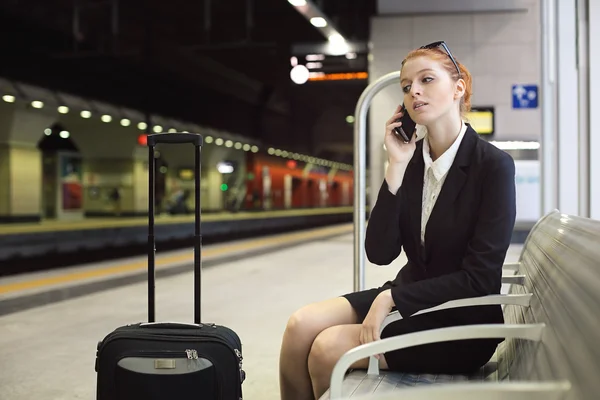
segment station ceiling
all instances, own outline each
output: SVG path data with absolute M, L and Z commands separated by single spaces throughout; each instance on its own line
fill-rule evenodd
M 96 99 L 224 130 L 259 140 L 266 144 L 298 151 L 320 152 L 317 156 L 351 163 L 352 126 L 346 122 L 346 116 L 353 113 L 356 102 L 367 84 L 366 80 L 319 82 L 296 85 L 290 79 L 292 47 L 299 44 L 326 43 L 326 38 L 286 0 L 1 0 L 0 5 L 0 50 L 2 54 L 0 76 Z M 315 0 L 314 2 L 346 39 L 361 43 L 368 42 L 370 17 L 375 14 L 375 0 Z M 319 146 L 320 136 L 313 133 L 335 130 L 339 146 Z M 359 59 L 366 65 L 366 54 L 359 54 Z

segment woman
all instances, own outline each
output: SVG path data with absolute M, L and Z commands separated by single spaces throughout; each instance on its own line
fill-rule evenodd
M 500 306 L 473 307 L 441 311 L 411 317 L 415 312 L 455 299 L 500 293 L 502 266 L 510 243 L 516 215 L 514 162 L 508 154 L 479 138 L 476 132 L 463 121 L 464 113 L 470 109 L 471 75 L 465 67 L 453 58 L 445 43 L 438 42 L 410 52 L 403 62 L 400 76 L 406 111 L 425 133 L 422 141 L 416 135 L 406 144 L 392 132 L 402 114 L 399 107 L 386 124 L 385 139 L 389 163 L 376 203 L 372 210 L 366 232 L 366 254 L 370 261 L 379 265 L 390 264 L 404 248 L 408 261 L 395 278 L 378 288 L 352 293 L 303 307 L 292 315 L 284 332 L 280 360 L 280 385 L 282 400 L 319 398 L 327 389 L 333 367 L 342 354 L 355 347 L 378 339 L 382 321 L 391 310 L 398 310 L 404 318 L 387 326 L 381 334 L 383 338 L 413 332 L 456 325 L 504 323 Z M 416 373 L 467 373 L 477 370 L 489 360 L 501 339 L 480 339 L 426 345 L 387 353 L 379 358 L 380 368 Z M 355 368 L 367 368 L 368 358 L 355 363 Z

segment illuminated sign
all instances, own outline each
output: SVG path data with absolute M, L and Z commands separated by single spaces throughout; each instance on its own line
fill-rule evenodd
M 194 169 L 192 168 L 180 168 L 178 171 L 178 175 L 179 179 L 185 181 L 189 181 L 194 179 Z
M 479 107 L 475 108 L 472 108 L 470 112 L 467 112 L 465 116 L 466 120 L 471 126 L 478 134 L 483 135 L 490 136 L 494 134 L 494 115 L 495 115 L 493 107 Z
M 368 72 L 350 72 L 346 73 L 315 73 L 310 75 L 308 81 L 330 81 L 353 80 L 363 80 L 368 79 Z

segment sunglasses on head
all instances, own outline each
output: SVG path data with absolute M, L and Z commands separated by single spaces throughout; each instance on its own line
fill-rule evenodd
M 445 42 L 443 41 L 437 41 L 420 47 L 420 49 L 432 49 L 440 47 L 442 47 L 449 57 L 455 66 L 457 70 L 459 77 L 461 76 L 461 73 L 457 63 L 454 58 Z

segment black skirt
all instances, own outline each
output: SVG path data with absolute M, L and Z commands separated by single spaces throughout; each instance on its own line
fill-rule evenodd
M 444 342 L 417 346 L 385 353 L 384 356 L 390 370 L 409 373 L 450 374 L 467 374 L 475 372 L 489 361 L 502 339 L 470 339 Z M 404 334 L 445 327 L 492 322 L 478 320 L 466 321 L 458 315 L 465 315 L 468 308 L 446 310 L 428 313 L 403 319 L 389 324 L 383 331 L 381 337 L 386 338 Z M 368 313 L 372 303 L 380 292 L 390 287 L 385 284 L 383 287 L 346 294 L 342 296 L 348 300 L 358 316 L 357 323 L 361 324 Z

